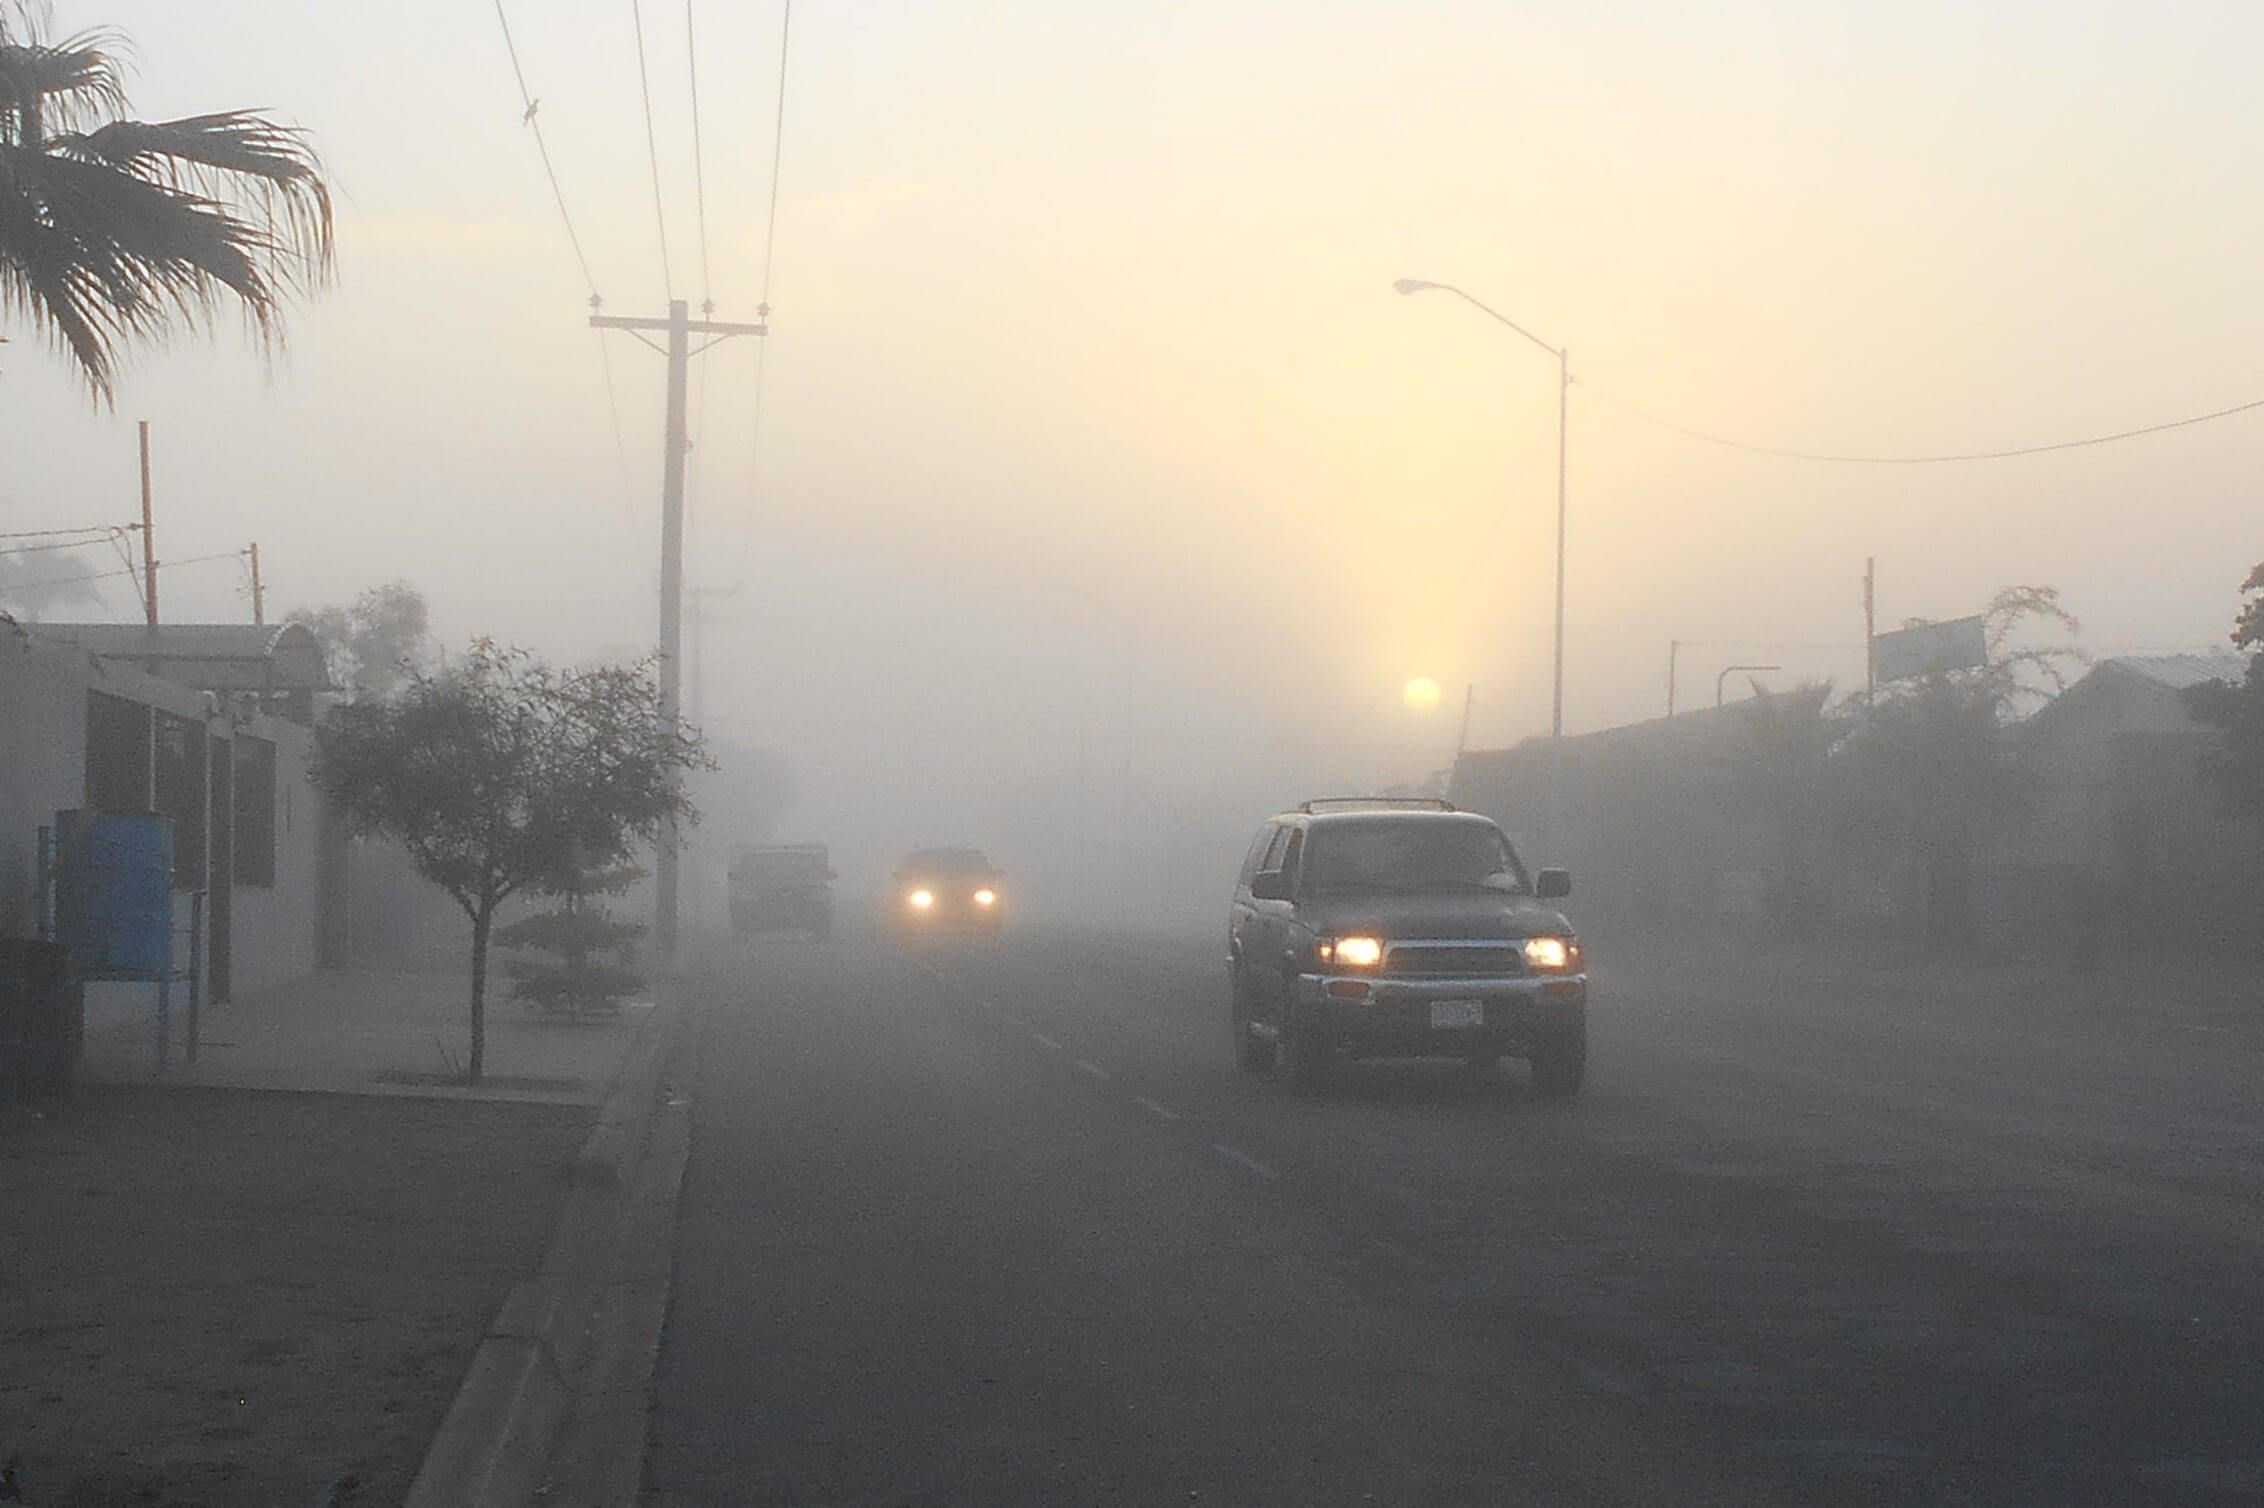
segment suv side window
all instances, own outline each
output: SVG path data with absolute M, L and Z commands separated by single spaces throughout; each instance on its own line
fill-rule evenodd
M 1259 865 L 1260 872 L 1280 871 L 1284 855 L 1294 830 L 1286 825 L 1274 829 L 1271 840 Z
M 1262 867 L 1263 860 L 1278 829 L 1270 825 L 1261 828 L 1251 843 L 1240 872 L 1238 884 L 1245 889 Z
M 1278 865 L 1287 880 L 1293 895 L 1296 891 L 1304 844 L 1304 833 L 1302 829 L 1292 828 L 1287 845 L 1279 860 Z

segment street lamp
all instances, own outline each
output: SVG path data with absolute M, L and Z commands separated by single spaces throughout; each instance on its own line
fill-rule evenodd
M 1562 740 L 1563 727 L 1566 527 L 1566 461 L 1567 407 L 1570 382 L 1568 352 L 1563 348 L 1552 346 L 1501 313 L 1454 285 L 1403 277 L 1392 285 L 1402 296 L 1433 290 L 1452 293 L 1557 359 L 1560 371 L 1560 385 L 1557 487 L 1554 650 L 1551 738 Z
M 1717 677 L 1717 688 L 1716 705 L 1719 710 L 1724 704 L 1726 681 L 1731 674 L 1742 672 L 1756 673 L 1781 671 L 1782 667 L 1778 665 L 1731 665 L 1724 668 Z

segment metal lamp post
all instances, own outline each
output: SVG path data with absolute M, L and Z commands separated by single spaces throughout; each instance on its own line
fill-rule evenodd
M 1425 280 L 1402 278 L 1392 285 L 1402 296 L 1433 290 L 1451 293 L 1557 359 L 1559 367 L 1559 411 L 1555 559 L 1555 598 L 1551 737 L 1551 809 L 1552 841 L 1562 842 L 1560 776 L 1563 727 L 1565 619 L 1567 422 L 1570 379 L 1568 350 L 1551 345 L 1506 316 L 1456 286 Z

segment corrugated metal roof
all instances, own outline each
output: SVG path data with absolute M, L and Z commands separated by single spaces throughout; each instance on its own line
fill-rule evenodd
M 2246 677 L 2248 657 L 2227 651 L 2202 653 L 2130 656 L 2117 657 L 2101 661 L 2098 668 L 2113 666 L 2173 689 L 2183 689 L 2215 680 L 2239 683 Z

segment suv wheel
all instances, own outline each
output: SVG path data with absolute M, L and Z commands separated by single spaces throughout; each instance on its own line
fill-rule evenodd
M 1238 1067 L 1247 1072 L 1260 1075 L 1269 1071 L 1275 1066 L 1276 1052 L 1274 1043 L 1256 1036 L 1251 1028 L 1252 1010 L 1247 992 L 1237 976 L 1230 981 L 1230 1024 Z
M 1549 1098 L 1569 1098 L 1578 1092 L 1584 1080 L 1586 1050 L 1585 1031 L 1584 1027 L 1567 1033 L 1557 1040 L 1535 1048 L 1530 1059 L 1534 1086 L 1541 1096 Z
M 1300 1096 L 1317 1095 L 1326 1085 L 1335 1056 L 1333 1045 L 1326 1036 L 1291 1021 L 1283 1029 L 1281 1048 L 1291 1093 Z

